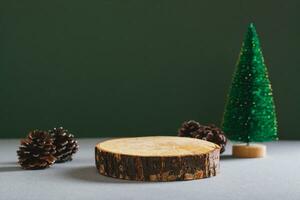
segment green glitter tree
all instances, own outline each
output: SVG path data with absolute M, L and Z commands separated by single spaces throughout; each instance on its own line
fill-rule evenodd
M 274 103 L 271 86 L 260 45 L 259 39 L 253 24 L 251 23 L 245 36 L 237 64 L 235 72 L 225 108 L 222 125 L 223 130 L 226 134 L 226 135 L 230 140 L 248 143 L 250 142 L 259 142 L 275 140 L 277 139 L 277 123 Z

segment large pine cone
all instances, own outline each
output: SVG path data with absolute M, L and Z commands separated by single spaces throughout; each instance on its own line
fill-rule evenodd
M 37 130 L 35 130 L 30 132 L 27 138 L 21 140 L 20 142 L 21 146 L 20 146 L 18 151 L 17 152 L 19 163 L 23 169 L 42 169 L 46 168 L 50 166 L 55 162 L 56 158 L 54 155 L 56 151 L 55 150 L 55 146 L 53 145 L 53 141 L 48 132 Z
M 192 137 L 191 133 L 199 129 L 200 128 L 200 124 L 197 122 L 193 120 L 191 120 L 183 122 L 182 126 L 181 127 L 178 131 L 178 136 L 187 137 Z
M 51 130 L 49 130 L 49 132 L 51 136 L 54 140 L 54 144 L 56 147 L 56 152 L 54 156 L 56 156 L 57 160 L 56 161 L 57 163 L 61 163 L 72 160 L 72 155 L 78 151 L 79 147 L 78 143 L 74 137 L 74 135 L 70 134 L 67 130 L 62 127 L 58 127 L 60 128 L 55 128 Z
M 178 136 L 180 136 L 196 138 L 204 140 L 215 143 L 221 147 L 220 152 L 221 153 L 225 152 L 225 147 L 227 143 L 227 139 L 224 133 L 221 129 L 217 127 L 213 124 L 209 125 L 200 125 L 198 122 L 191 120 L 190 121 L 184 122 L 178 132 Z
M 196 138 L 212 142 L 220 146 L 221 147 L 220 152 L 221 153 L 223 153 L 225 151 L 225 147 L 227 143 L 227 139 L 224 134 L 224 133 L 221 129 L 217 127 L 213 124 L 205 126 L 206 125 L 201 125 L 200 128 L 192 133 L 191 134 L 193 138 Z

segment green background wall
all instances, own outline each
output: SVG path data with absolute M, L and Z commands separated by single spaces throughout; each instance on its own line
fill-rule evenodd
M 274 92 L 279 122 L 280 139 L 300 139 L 298 128 L 300 116 L 300 91 L 299 87 L 300 59 L 299 52 L 300 36 L 299 13 L 300 1 L 264 1 L 160 0 L 89 0 L 83 1 L 75 0 L 29 1 L 1 0 L 0 8 L 0 137 L 24 137 L 31 128 L 48 129 L 52 127 L 62 125 L 68 128 L 78 136 L 85 137 L 147 135 L 162 134 L 175 134 L 182 121 L 189 119 L 195 119 L 203 123 L 220 123 L 223 111 L 225 99 L 239 52 L 244 33 L 250 20 L 254 22 L 259 33 Z

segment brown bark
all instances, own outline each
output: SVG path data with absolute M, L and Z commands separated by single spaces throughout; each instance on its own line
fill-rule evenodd
M 96 166 L 100 174 L 116 178 L 141 181 L 166 181 L 189 180 L 205 178 L 215 176 L 219 171 L 219 160 L 220 148 L 216 148 L 206 153 L 196 155 L 164 156 L 152 156 L 130 155 L 115 153 L 101 149 L 101 148 L 98 144 L 95 148 L 95 156 Z

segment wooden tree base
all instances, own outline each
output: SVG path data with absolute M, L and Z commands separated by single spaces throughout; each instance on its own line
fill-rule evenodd
M 260 158 L 265 157 L 266 153 L 266 147 L 265 145 L 257 144 L 252 144 L 248 145 L 244 144 L 234 144 L 232 147 L 232 153 L 233 157 L 242 158 Z
M 147 137 L 125 138 L 108 140 L 96 145 L 95 150 L 95 156 L 96 166 L 100 174 L 112 177 L 130 180 L 147 181 L 165 181 L 188 180 L 199 179 L 214 176 L 219 172 L 219 161 L 220 147 L 213 143 L 197 139 L 182 137 L 160 136 L 155 136 L 153 137 Z

